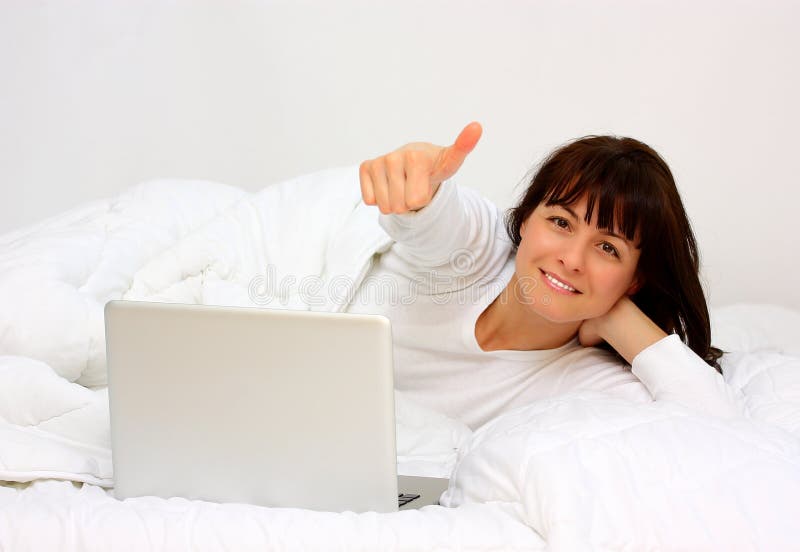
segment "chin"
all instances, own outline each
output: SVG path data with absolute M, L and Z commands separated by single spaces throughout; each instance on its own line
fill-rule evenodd
M 583 321 L 589 317 L 581 316 L 577 313 L 567 311 L 552 304 L 537 303 L 537 304 L 532 305 L 534 312 L 547 321 L 556 324 L 572 324 Z

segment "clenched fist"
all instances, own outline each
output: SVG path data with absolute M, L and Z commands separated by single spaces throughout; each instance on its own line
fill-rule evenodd
M 377 205 L 382 213 L 404 213 L 421 209 L 431 201 L 441 183 L 455 174 L 463 163 L 466 157 L 474 148 L 483 132 L 480 123 L 474 122 L 466 126 L 457 137 L 454 144 L 449 146 L 439 146 L 428 143 L 410 143 L 390 153 L 362 163 L 359 171 L 362 196 L 365 203 L 369 205 Z

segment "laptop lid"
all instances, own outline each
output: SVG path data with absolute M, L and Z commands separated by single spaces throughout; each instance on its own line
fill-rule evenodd
M 398 504 L 391 331 L 388 319 L 381 316 L 111 300 L 105 307 L 108 373 L 115 494 L 119 498 L 149 495 L 336 511 L 396 511 Z

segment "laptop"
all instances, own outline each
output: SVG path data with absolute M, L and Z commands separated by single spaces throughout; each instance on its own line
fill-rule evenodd
M 384 316 L 113 300 L 105 305 L 105 320 L 115 497 L 159 496 L 329 511 L 389 512 L 435 504 L 448 483 L 446 479 L 397 476 L 391 326 Z

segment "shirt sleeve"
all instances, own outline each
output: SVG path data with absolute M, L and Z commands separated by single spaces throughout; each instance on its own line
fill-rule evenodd
M 434 270 L 441 280 L 439 290 L 452 289 L 472 284 L 483 276 L 496 272 L 499 266 L 503 266 L 511 250 L 511 242 L 506 235 L 502 217 L 499 210 L 493 203 L 479 195 L 476 191 L 458 186 L 455 181 L 444 181 L 430 203 L 419 211 L 400 214 L 379 214 L 379 224 L 395 242 L 391 251 L 404 266 L 394 266 L 395 271 L 407 273 L 410 277 Z
M 641 351 L 633 360 L 632 372 L 645 386 L 656 401 L 663 400 L 677 403 L 697 411 L 725 418 L 742 416 L 745 411 L 743 396 L 727 384 L 721 374 L 703 360 L 681 341 L 678 335 L 672 334 L 660 340 Z

